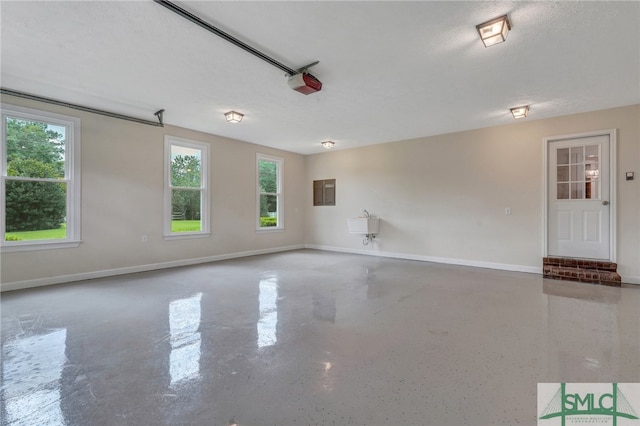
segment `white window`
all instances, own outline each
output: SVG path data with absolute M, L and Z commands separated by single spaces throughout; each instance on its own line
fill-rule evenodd
M 77 247 L 80 242 L 81 219 L 80 182 L 80 119 L 2 103 L 2 136 L 0 210 L 0 243 L 3 252 Z
M 280 230 L 284 229 L 283 218 L 283 202 L 282 195 L 283 187 L 282 180 L 284 159 L 257 153 L 257 229 L 261 231 Z
M 208 145 L 203 143 L 165 135 L 165 159 L 164 230 L 165 239 L 205 237 L 210 235 L 209 214 L 209 195 L 208 172 L 209 160 Z

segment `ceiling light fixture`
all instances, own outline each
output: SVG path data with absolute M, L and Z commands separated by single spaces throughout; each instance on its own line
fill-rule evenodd
M 502 16 L 478 25 L 476 27 L 481 39 L 486 47 L 488 47 L 505 41 L 508 33 L 511 28 L 511 25 L 507 15 Z
M 322 146 L 326 149 L 332 149 L 334 147 L 335 143 L 336 142 L 330 141 L 323 141 L 325 142 L 321 142 Z
M 232 123 L 239 123 L 243 120 L 244 114 L 234 111 L 229 111 L 224 114 L 227 121 L 227 122 Z
M 510 110 L 512 114 L 514 119 L 524 118 L 526 117 L 529 110 L 529 106 L 524 105 L 526 106 L 523 106 L 512 108 Z

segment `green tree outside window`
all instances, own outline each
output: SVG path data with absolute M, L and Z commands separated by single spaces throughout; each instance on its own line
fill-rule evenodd
M 12 177 L 7 179 L 5 185 L 5 240 L 17 240 L 22 239 L 20 235 L 10 235 L 15 232 L 53 230 L 58 232 L 42 233 L 43 238 L 66 238 L 64 227 L 66 215 L 66 196 L 67 186 L 65 180 L 65 143 L 64 128 L 41 122 L 10 118 L 5 121 L 7 164 L 7 176 Z

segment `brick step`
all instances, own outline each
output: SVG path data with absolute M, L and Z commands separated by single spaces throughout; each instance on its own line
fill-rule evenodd
M 543 267 L 543 274 L 544 278 L 575 281 L 586 283 L 599 284 L 607 286 L 621 287 L 621 277 L 617 272 L 608 270 L 587 269 L 582 267 L 570 267 L 545 264 Z
M 617 272 L 617 264 L 613 262 L 581 259 L 554 257 L 545 257 L 543 260 L 543 266 L 554 266 L 572 268 Z

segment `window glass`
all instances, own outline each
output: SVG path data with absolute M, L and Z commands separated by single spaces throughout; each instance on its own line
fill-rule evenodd
M 167 173 L 166 179 L 167 185 L 165 196 L 165 238 L 204 235 L 208 235 L 209 230 L 208 223 L 208 188 L 207 179 L 208 145 L 201 143 L 168 136 L 165 139 L 165 146 L 167 162 L 165 169 Z
M 65 161 L 64 157 L 65 147 L 65 127 L 48 124 L 44 122 L 30 121 L 6 117 L 6 135 L 7 153 L 8 175 L 36 178 L 65 178 Z
M 202 231 L 201 210 L 201 190 L 172 189 L 172 211 L 171 232 L 193 232 Z
M 563 148 L 557 150 L 557 164 L 569 164 L 569 148 Z
M 569 183 L 558 183 L 557 186 L 557 199 L 569 199 Z
M 80 119 L 25 108 L 3 105 L 2 112 L 2 154 L 2 204 L 4 208 L 2 226 L 2 250 L 56 248 L 77 246 L 80 236 L 80 227 L 79 154 L 79 139 Z M 50 243 L 61 243 L 54 246 Z
M 201 176 L 200 172 L 201 160 L 201 150 L 173 145 L 171 147 L 171 182 L 173 186 L 182 187 L 194 187 L 199 188 L 201 185 Z
M 6 228 L 5 241 L 66 239 L 66 183 L 46 182 L 18 181 L 6 180 L 6 189 L 5 214 Z
M 578 164 L 583 162 L 583 149 L 585 149 L 581 146 L 579 147 L 574 147 L 570 148 L 571 153 L 571 157 L 570 160 L 572 164 Z
M 259 154 L 257 157 L 257 172 L 258 180 L 257 184 L 258 200 L 258 229 L 282 229 L 282 196 L 281 192 L 282 184 L 282 170 L 283 160 L 279 158 Z
M 557 149 L 557 168 L 556 172 L 557 184 L 557 199 L 574 200 L 599 199 L 600 190 L 599 171 L 599 147 L 596 145 L 591 145 Z
M 569 166 L 558 166 L 557 169 L 557 181 L 560 182 L 568 182 L 569 180 Z

